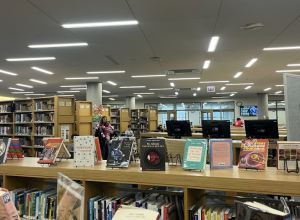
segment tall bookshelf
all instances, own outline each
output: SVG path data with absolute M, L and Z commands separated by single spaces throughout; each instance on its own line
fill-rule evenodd
M 131 118 L 130 122 L 131 124 L 131 128 L 135 136 L 135 137 L 139 137 L 140 133 L 139 122 L 139 109 L 132 109 L 130 110 L 131 112 L 130 114 Z
M 108 121 L 110 122 L 111 120 L 111 114 L 110 116 L 111 112 L 111 107 L 109 106 L 103 106 L 102 116 L 106 116 Z
M 1 139 L 5 137 L 13 137 L 13 108 L 12 110 L 13 101 L 1 101 L 0 104 L 0 137 Z
M 158 113 L 157 109 L 150 109 L 148 110 L 149 114 L 148 112 L 149 118 L 149 131 L 156 131 L 156 130 L 158 126 Z
M 155 131 L 157 128 L 157 120 L 158 118 L 157 113 L 157 109 L 139 109 L 139 128 L 141 133 L 145 133 L 151 131 Z
M 76 118 L 75 122 L 76 126 L 76 133 L 80 136 L 84 136 L 93 135 L 93 122 L 92 113 L 93 109 L 92 102 L 88 101 L 76 101 Z
M 130 109 L 128 108 L 120 108 L 120 133 L 124 133 L 127 129 L 130 124 Z
M 111 126 L 113 126 L 115 131 L 119 132 L 120 134 L 120 124 L 121 126 L 120 119 L 120 109 L 118 108 L 111 108 L 110 117 L 111 118 L 110 122 Z

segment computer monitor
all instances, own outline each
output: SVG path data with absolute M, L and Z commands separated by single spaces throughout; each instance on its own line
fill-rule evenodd
M 277 139 L 279 138 L 278 125 L 278 121 L 276 120 L 245 120 L 245 125 L 246 137 L 250 139 L 252 138 L 263 139 L 268 139 L 270 138 Z
M 202 128 L 203 138 L 229 138 L 231 137 L 230 132 L 230 121 L 228 120 L 202 120 Z
M 170 121 L 166 121 L 167 130 L 168 134 L 168 136 L 175 136 L 176 139 L 180 139 L 182 135 L 183 136 L 192 136 L 191 127 L 190 122 L 188 121 L 180 121 L 172 120 Z

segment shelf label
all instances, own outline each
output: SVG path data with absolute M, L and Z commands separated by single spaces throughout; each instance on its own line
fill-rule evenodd
M 81 109 L 84 109 L 84 105 L 79 105 L 80 110 Z
M 90 105 L 85 105 L 86 110 L 87 109 L 90 109 Z
M 65 102 L 63 101 L 59 101 L 59 106 L 65 106 Z
M 66 106 L 71 107 L 72 106 L 72 102 L 66 102 Z
M 128 111 L 129 110 L 126 109 L 122 110 L 122 113 L 128 113 Z

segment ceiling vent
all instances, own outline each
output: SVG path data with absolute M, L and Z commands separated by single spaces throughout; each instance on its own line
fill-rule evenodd
M 197 69 L 180 69 L 178 70 L 168 70 L 164 71 L 166 75 L 175 75 L 190 74 L 198 74 L 201 72 Z
M 250 23 L 240 26 L 241 29 L 246 30 L 255 30 L 260 29 L 264 27 L 264 24 L 262 23 Z

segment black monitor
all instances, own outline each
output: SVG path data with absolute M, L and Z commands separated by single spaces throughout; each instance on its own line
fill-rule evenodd
M 252 138 L 263 139 L 268 139 L 270 138 L 277 139 L 279 138 L 278 125 L 278 121 L 276 120 L 245 120 L 245 125 L 246 137 L 250 139 Z
M 180 139 L 182 135 L 183 136 L 192 136 L 191 127 L 190 122 L 188 121 L 180 121 L 172 120 L 170 121 L 166 121 L 167 130 L 168 134 L 168 136 L 175 136 L 176 139 Z
M 231 137 L 230 132 L 230 121 L 228 120 L 202 120 L 202 128 L 203 138 L 229 138 Z

